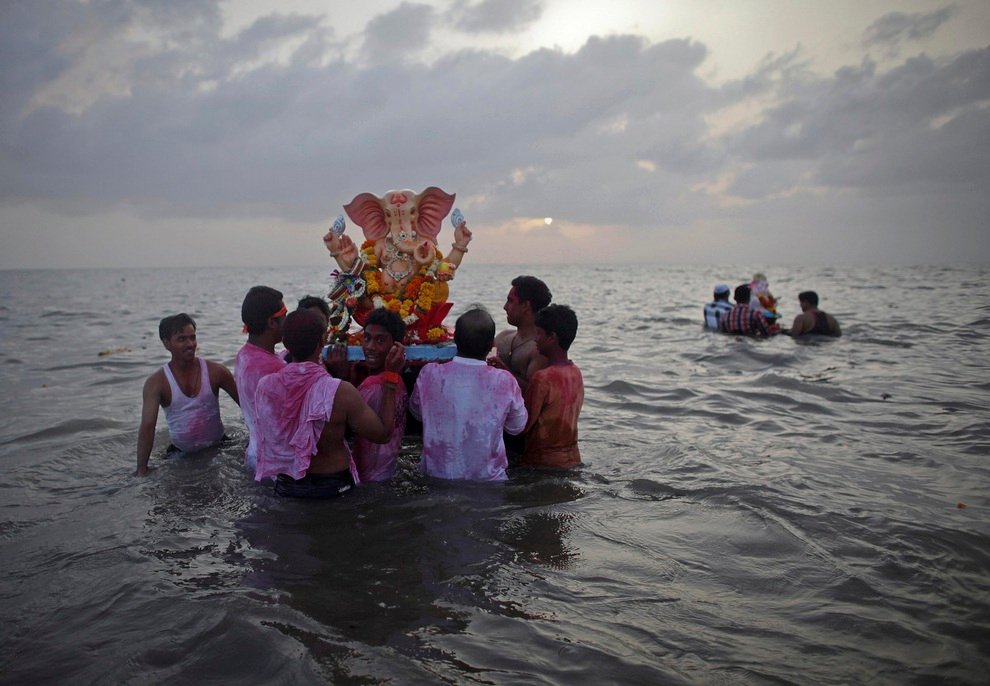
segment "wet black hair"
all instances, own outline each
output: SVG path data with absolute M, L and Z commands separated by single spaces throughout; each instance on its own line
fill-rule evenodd
M 535 277 L 526 275 L 520 275 L 513 279 L 511 284 L 514 289 L 519 300 L 523 302 L 529 302 L 534 313 L 550 304 L 552 299 L 552 295 L 546 284 L 541 280 Z
M 166 341 L 176 334 L 182 331 L 188 325 L 192 325 L 196 330 L 196 324 L 193 318 L 189 315 L 185 313 L 180 313 L 175 315 L 164 317 L 159 324 L 159 336 L 162 341 Z
M 748 304 L 751 299 L 751 287 L 747 284 L 743 284 L 736 287 L 734 291 L 734 299 L 737 304 Z
M 576 315 L 572 309 L 565 305 L 550 304 L 539 311 L 535 317 L 535 325 L 546 332 L 556 334 L 558 343 L 563 350 L 567 351 L 575 338 L 578 326 L 578 321 Z
M 406 326 L 399 314 L 386 308 L 378 308 L 373 310 L 364 323 L 365 330 L 370 325 L 376 325 L 385 328 L 392 337 L 394 342 L 399 343 L 403 341 L 405 336 Z
M 310 309 L 305 308 L 296 310 L 287 315 L 283 328 L 283 343 L 292 356 L 294 362 L 304 361 L 309 358 L 318 347 L 322 346 L 325 330 L 323 323 L 317 314 Z
M 264 332 L 269 318 L 283 306 L 283 293 L 271 287 L 258 285 L 251 288 L 246 295 L 243 301 L 241 310 L 242 320 L 250 334 L 260 334 Z
M 815 291 L 804 291 L 798 294 L 799 301 L 804 301 L 809 303 L 813 307 L 818 308 L 819 298 Z
M 305 309 L 316 308 L 320 310 L 329 321 L 330 317 L 330 309 L 329 305 L 325 299 L 317 296 L 306 295 L 298 301 L 298 309 Z

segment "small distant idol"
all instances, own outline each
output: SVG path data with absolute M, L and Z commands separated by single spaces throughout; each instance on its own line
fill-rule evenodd
M 455 195 L 431 186 L 418 194 L 410 190 L 392 190 L 379 197 L 369 193 L 361 193 L 343 208 L 350 220 L 362 229 L 365 241 L 359 248 L 345 232 L 346 224 L 342 213 L 323 238 L 325 246 L 339 267 L 331 274 L 331 286 L 328 298 L 331 309 L 331 333 L 335 341 L 357 343 L 348 333 L 351 319 L 361 326 L 374 308 L 385 307 L 400 314 L 407 326 L 406 344 L 442 343 L 451 339 L 451 333 L 442 324 L 451 307 L 447 282 L 453 278 L 467 251 L 472 235 L 460 210 L 454 209 L 450 219 L 454 229 L 454 240 L 446 256 L 438 249 L 438 237 L 444 219 L 454 205 Z

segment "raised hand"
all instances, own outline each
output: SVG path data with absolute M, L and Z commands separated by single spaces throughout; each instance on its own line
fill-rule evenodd
M 396 342 L 390 349 L 386 356 L 385 365 L 385 370 L 398 373 L 405 367 L 405 350 L 403 344 Z
M 454 237 L 454 243 L 465 248 L 472 239 L 472 233 L 467 227 L 466 223 L 461 223 L 455 228 Z
M 328 251 L 342 269 L 349 269 L 357 258 L 359 252 L 357 247 L 349 236 L 345 235 L 339 235 L 331 230 L 324 235 L 323 241 Z

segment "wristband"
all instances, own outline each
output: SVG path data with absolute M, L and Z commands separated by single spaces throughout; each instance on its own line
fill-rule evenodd
M 456 243 L 452 243 L 452 249 L 455 249 L 460 251 L 464 253 L 468 253 L 468 249 L 465 244 L 465 246 L 460 245 Z
M 396 372 L 392 371 L 385 371 L 381 375 L 385 384 L 392 384 L 397 386 L 402 380 L 400 374 Z

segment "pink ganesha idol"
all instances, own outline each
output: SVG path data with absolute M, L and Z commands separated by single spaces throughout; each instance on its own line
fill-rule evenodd
M 399 313 L 407 325 L 406 343 L 438 343 L 450 340 L 450 333 L 441 325 L 452 305 L 447 299 L 449 292 L 446 282 L 452 279 L 465 254 L 472 236 L 460 211 L 455 209 L 451 217 L 455 230 L 450 252 L 445 256 L 437 247 L 437 239 L 444 218 L 450 211 L 456 197 L 434 186 L 417 194 L 410 190 L 392 190 L 379 197 L 369 193 L 361 193 L 343 208 L 350 219 L 362 229 L 366 240 L 360 248 L 346 235 L 343 215 L 339 216 L 322 240 L 340 268 L 332 273 L 333 282 L 328 296 L 332 312 L 332 331 L 338 339 L 345 339 L 350 318 L 362 325 L 372 309 L 386 307 Z

